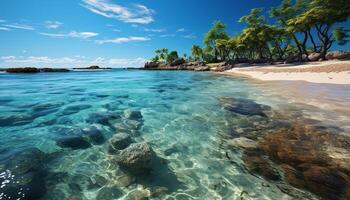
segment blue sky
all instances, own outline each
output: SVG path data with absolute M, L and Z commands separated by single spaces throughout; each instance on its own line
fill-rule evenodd
M 238 33 L 245 25 L 238 23 L 240 16 L 248 14 L 251 8 L 260 7 L 268 8 L 279 5 L 279 0 L 193 0 L 179 0 L 173 1 L 163 0 L 50 0 L 0 0 L 0 67 L 28 66 L 45 67 L 67 67 L 84 66 L 94 64 L 113 67 L 129 66 L 136 67 L 140 66 L 152 56 L 155 49 L 165 47 L 171 50 L 177 50 L 181 55 L 185 53 L 189 54 L 192 44 L 202 45 L 203 36 L 208 30 L 214 20 L 220 19 L 227 25 L 227 29 L 230 34 Z

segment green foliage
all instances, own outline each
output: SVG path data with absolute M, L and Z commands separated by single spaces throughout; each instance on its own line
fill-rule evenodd
M 350 5 L 349 0 L 282 0 L 280 5 L 271 9 L 268 13 L 273 20 L 266 19 L 263 8 L 253 8 L 248 15 L 241 17 L 239 21 L 247 25 L 242 31 L 231 37 L 227 34 L 225 25 L 220 21 L 215 21 L 210 29 L 204 36 L 204 48 L 193 44 L 188 61 L 204 61 L 208 63 L 217 63 L 221 61 L 234 60 L 248 60 L 253 61 L 257 59 L 264 61 L 284 60 L 290 55 L 294 55 L 298 54 L 300 61 L 303 57 L 303 54 L 307 55 L 311 52 L 321 53 L 324 59 L 327 52 L 335 41 L 340 45 L 346 45 L 350 39 L 350 29 L 343 27 L 333 27 L 339 23 L 347 21 L 350 16 Z M 163 48 L 156 50 L 156 55 L 152 60 L 159 62 L 171 62 L 178 58 L 176 50 L 168 53 L 168 49 Z M 275 21 L 275 24 L 269 24 L 268 21 Z M 188 57 L 184 54 L 184 58 Z
M 335 29 L 334 27 L 333 33 L 335 40 L 338 41 L 339 46 L 340 45 L 344 45 L 348 43 L 350 38 L 350 29 L 346 29 L 343 27 L 336 27 Z
M 215 41 L 219 39 L 224 39 L 228 40 L 229 38 L 229 37 L 226 31 L 226 26 L 220 21 L 215 21 L 212 27 L 205 35 L 204 39 L 205 49 L 205 53 L 208 54 L 212 54 L 214 58 L 215 59 L 213 60 L 218 59 L 218 48 L 217 50 Z
M 170 63 L 179 58 L 178 55 L 177 51 L 172 51 L 168 54 L 167 59 L 167 63 Z
M 252 9 L 249 15 L 241 17 L 239 21 L 239 22 L 243 22 L 247 23 L 249 27 L 261 24 L 266 23 L 266 19 L 265 17 L 261 15 L 263 11 L 263 9 L 261 8 L 255 8 L 253 9 Z
M 203 52 L 201 47 L 197 45 L 194 45 L 193 44 L 191 53 L 195 60 L 198 61 L 202 59 Z

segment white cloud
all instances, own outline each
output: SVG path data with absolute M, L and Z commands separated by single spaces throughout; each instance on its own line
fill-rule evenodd
M 135 37 L 129 36 L 131 37 L 121 37 L 112 39 L 104 40 L 96 40 L 96 43 L 101 44 L 110 43 L 114 43 L 118 44 L 121 43 L 125 43 L 135 41 L 147 41 L 151 39 L 147 37 Z
M 194 34 L 190 34 L 188 35 L 184 35 L 183 38 L 190 39 L 194 39 L 198 37 Z
M 178 32 L 184 32 L 186 30 L 183 28 L 181 28 L 176 31 Z
M 121 30 L 119 29 L 114 29 L 111 31 L 117 32 L 121 32 Z
M 3 31 L 11 31 L 12 29 L 4 27 L 0 27 L 0 30 Z
M 58 21 L 45 21 L 45 24 L 46 28 L 50 29 L 54 29 L 58 28 L 64 24 Z
M 46 36 L 47 36 L 55 38 L 62 38 L 66 37 L 77 38 L 86 39 L 97 36 L 98 34 L 99 33 L 91 32 L 80 32 L 72 31 L 68 33 L 49 33 L 39 32 L 39 34 Z
M 6 22 L 6 20 L 0 19 L 0 23 Z
M 154 21 L 153 17 L 154 11 L 141 4 L 136 4 L 131 8 L 124 7 L 118 4 L 116 4 L 112 3 L 107 0 L 82 0 L 83 2 L 82 6 L 88 9 L 92 12 L 108 18 L 113 18 L 126 23 L 148 24 Z
M 136 24 L 132 24 L 131 27 L 135 28 L 140 27 Z
M 101 57 L 93 58 L 86 58 L 88 57 L 78 55 L 73 57 L 67 57 L 53 58 L 45 56 L 30 56 L 26 57 L 22 56 L 6 56 L 0 57 L 0 67 L 21 67 L 25 66 L 40 67 L 50 67 L 54 68 L 61 67 L 81 67 L 94 65 L 98 65 L 102 67 L 142 67 L 147 60 L 141 57 L 135 58 L 105 58 Z
M 149 32 L 160 32 L 158 33 L 162 32 L 165 32 L 167 30 L 165 29 L 153 29 L 145 28 L 144 31 Z
M 167 37 L 175 37 L 177 35 L 175 34 L 162 34 L 164 35 L 161 35 L 159 36 L 164 38 Z
M 17 23 L 12 23 L 14 24 L 3 24 L 2 26 L 9 28 L 17 29 L 28 30 L 35 30 L 35 28 L 29 25 Z

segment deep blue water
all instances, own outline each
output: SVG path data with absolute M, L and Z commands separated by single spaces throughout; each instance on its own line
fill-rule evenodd
M 148 194 L 156 187 L 167 187 L 166 195 L 161 199 L 293 199 L 268 182 L 247 172 L 242 163 L 239 152 L 230 153 L 231 162 L 225 155 L 227 151 L 222 145 L 222 135 L 229 135 L 232 130 L 232 124 L 244 123 L 244 115 L 239 117 L 231 115 L 229 111 L 222 106 L 222 99 L 230 97 L 253 100 L 258 103 L 265 104 L 277 109 L 286 104 L 285 99 L 276 97 L 263 90 L 261 84 L 241 78 L 235 78 L 207 73 L 128 70 L 115 70 L 109 71 L 26 74 L 0 74 L 0 199 L 7 199 L 10 194 L 16 194 L 19 199 L 111 199 L 115 198 L 136 199 L 135 194 Z M 120 127 L 130 129 L 130 121 L 123 118 L 119 121 L 113 118 L 131 110 L 141 112 L 142 118 L 141 127 L 132 133 L 132 138 L 137 142 L 148 142 L 158 157 L 164 160 L 164 165 L 158 164 L 149 175 L 139 177 L 126 187 L 118 183 L 125 175 L 113 161 L 113 155 L 108 154 L 108 139 L 117 134 Z M 89 138 L 88 144 L 81 144 L 76 148 L 68 148 L 58 142 L 70 136 L 79 136 L 84 135 Z M 7 187 L 15 188 L 7 195 L 3 192 Z M 27 186 L 29 194 L 23 195 Z

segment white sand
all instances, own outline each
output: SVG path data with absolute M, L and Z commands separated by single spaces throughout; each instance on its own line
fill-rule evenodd
M 236 68 L 224 72 L 225 74 L 238 75 L 249 76 L 249 77 L 261 80 L 268 81 L 286 80 L 291 81 L 304 81 L 316 83 L 341 84 L 350 84 L 350 61 L 346 61 L 332 60 L 333 61 L 316 62 L 312 62 L 304 64 L 298 65 L 287 65 L 283 64 L 277 65 L 259 65 Z

